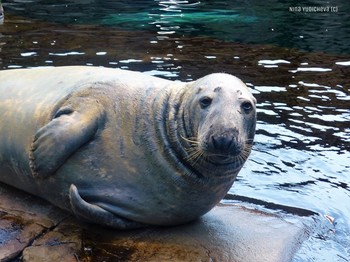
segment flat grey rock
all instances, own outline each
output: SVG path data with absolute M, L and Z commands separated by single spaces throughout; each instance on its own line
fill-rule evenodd
M 0 184 L 0 261 L 10 261 L 14 259 L 18 261 L 226 261 L 230 262 L 237 261 L 291 261 L 294 254 L 306 237 L 307 224 L 310 220 L 303 217 L 266 211 L 259 211 L 254 205 L 227 201 L 219 204 L 210 212 L 196 221 L 182 226 L 160 228 L 156 227 L 129 231 L 119 231 L 88 224 L 83 224 L 63 211 L 40 199 L 7 186 Z
M 107 254 L 113 254 L 116 260 L 123 261 L 247 261 L 290 261 L 303 240 L 305 236 L 305 228 L 299 219 L 291 219 L 295 222 L 287 222 L 278 216 L 250 209 L 234 204 L 220 204 L 199 220 L 183 226 L 164 228 L 154 228 L 117 233 L 111 232 L 97 232 L 91 231 L 84 236 L 85 248 L 100 255 Z

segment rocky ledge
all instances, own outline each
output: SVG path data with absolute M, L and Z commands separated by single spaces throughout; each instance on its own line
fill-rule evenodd
M 259 208 L 255 205 L 250 203 L 226 200 L 221 203 L 210 212 L 196 221 L 182 226 L 160 228 L 156 227 L 129 231 L 119 231 L 107 228 L 81 223 L 71 216 L 43 200 L 27 194 L 0 183 L 0 261 L 120 261 L 245 261 L 291 261 L 294 254 L 306 237 L 307 228 L 310 220 L 305 217 L 272 210 Z

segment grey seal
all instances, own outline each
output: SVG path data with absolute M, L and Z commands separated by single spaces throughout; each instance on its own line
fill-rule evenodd
M 250 153 L 255 132 L 256 120 L 256 100 L 242 81 L 229 74 L 215 73 L 191 82 L 170 81 L 141 73 L 118 69 L 82 66 L 5 70 L 0 72 L 0 181 L 41 197 L 61 208 L 69 211 L 82 220 L 122 229 L 136 228 L 148 225 L 175 225 L 189 222 L 208 212 L 225 196 Z

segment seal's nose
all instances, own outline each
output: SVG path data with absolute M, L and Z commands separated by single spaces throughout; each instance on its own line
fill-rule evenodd
M 211 137 L 211 140 L 209 144 L 209 149 L 214 152 L 218 153 L 222 153 L 231 155 L 232 154 L 236 154 L 238 149 L 237 140 L 238 134 L 238 130 L 234 129 L 229 129 L 224 131 L 217 134 L 213 134 Z
M 229 150 L 233 143 L 233 137 L 228 136 L 224 135 L 226 136 L 212 136 L 212 142 L 213 148 L 217 150 L 218 151 L 229 151 Z

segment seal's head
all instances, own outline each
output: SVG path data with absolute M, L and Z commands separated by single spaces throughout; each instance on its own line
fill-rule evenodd
M 232 75 L 220 73 L 216 73 L 204 77 L 196 81 L 191 83 L 190 95 L 191 99 L 185 113 L 188 117 L 186 128 L 191 135 L 184 139 L 191 145 L 188 158 L 189 160 L 210 163 L 219 166 L 234 164 L 234 169 L 240 169 L 250 153 L 255 132 L 256 120 L 256 100 L 249 91 L 246 85 L 240 80 Z

